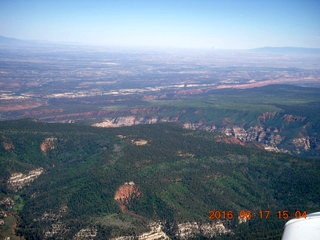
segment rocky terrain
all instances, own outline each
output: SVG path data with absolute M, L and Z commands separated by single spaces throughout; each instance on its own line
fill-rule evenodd
M 266 223 L 275 238 L 281 234 L 284 222 L 273 218 L 265 221 L 239 219 L 236 213 L 243 209 L 263 209 L 273 205 L 273 210 L 285 208 L 312 211 L 317 207 L 319 176 L 319 160 L 263 151 L 264 141 L 268 136 L 273 139 L 273 144 L 282 144 L 283 139 L 281 124 L 288 124 L 306 123 L 298 114 L 283 118 L 284 114 L 271 114 L 265 113 L 259 127 L 251 126 L 229 126 L 226 120 L 224 125 L 210 124 L 204 120 L 181 124 L 171 123 L 135 124 L 129 127 L 103 128 L 72 124 L 47 123 L 31 120 L 4 121 L 0 126 L 0 163 L 3 168 L 1 172 L 0 219 L 0 236 L 12 237 L 20 235 L 27 239 L 88 239 L 145 240 L 168 239 L 192 239 L 197 237 L 223 239 L 233 239 L 239 236 L 251 236 L 252 230 L 260 234 L 258 239 L 262 239 Z M 209 209 L 230 209 L 235 213 L 233 220 L 222 219 L 214 220 L 208 219 Z M 264 121 L 272 121 L 276 118 L 282 121 L 277 127 L 263 128 Z M 303 148 L 307 140 L 300 135 L 292 137 Z M 250 147 L 249 138 L 257 138 L 255 147 Z M 155 118 L 151 114 L 146 119 Z M 179 120 L 184 120 L 180 114 Z
M 179 116 L 169 118 L 167 117 L 160 117 L 156 115 L 152 116 L 144 117 L 140 115 L 133 115 L 111 118 L 107 118 L 102 122 L 93 124 L 93 126 L 100 127 L 117 127 L 130 126 L 140 124 L 150 124 L 168 122 L 176 122 L 181 124 L 185 129 L 200 130 L 211 132 L 221 133 L 229 137 L 233 137 L 240 141 L 232 141 L 235 143 L 242 145 L 245 143 L 259 143 L 265 150 L 279 152 L 298 154 L 312 150 L 318 151 L 320 148 L 319 139 L 316 137 L 309 137 L 304 129 L 308 127 L 306 120 L 306 117 L 286 114 L 280 116 L 276 113 L 265 112 L 256 119 L 257 125 L 246 127 L 234 125 L 232 123 L 224 124 L 219 123 L 215 124 L 209 123 L 205 121 L 193 122 L 181 122 Z M 286 136 L 285 128 L 271 125 L 266 123 L 266 122 L 274 119 L 280 119 L 284 124 L 294 122 L 298 122 L 301 126 L 301 132 L 295 136 L 290 137 Z
M 163 230 L 163 224 L 162 226 L 161 222 L 153 222 L 149 224 L 150 231 L 140 234 L 142 235 L 136 236 L 124 236 L 113 238 L 111 239 L 114 240 L 136 240 L 134 239 L 143 240 L 171 240 Z
M 22 188 L 29 184 L 39 177 L 44 171 L 44 169 L 42 168 L 39 168 L 32 170 L 27 173 L 23 173 L 19 172 L 12 173 L 7 182 L 8 186 L 8 188 L 13 190 L 16 191 L 17 191 Z
M 118 188 L 115 194 L 114 199 L 118 203 L 120 208 L 122 212 L 126 212 L 127 211 L 127 207 L 133 199 L 138 198 L 142 195 L 142 193 L 137 185 L 132 181 L 128 182 L 126 182 Z
M 182 240 L 191 239 L 198 236 L 202 236 L 208 238 L 214 238 L 215 236 L 230 233 L 232 232 L 226 228 L 221 222 L 200 224 L 196 222 L 192 222 L 178 223 L 177 226 L 174 237 L 169 237 L 165 232 L 165 226 L 160 222 L 153 222 L 149 224 L 150 231 L 142 234 L 138 236 L 123 236 L 115 238 L 112 238 L 112 240 L 132 240 L 136 239 L 141 240 L 165 240 L 178 239 Z
M 125 116 L 110 118 L 105 118 L 103 122 L 101 122 L 93 124 L 93 126 L 100 127 L 117 127 L 130 126 L 140 124 L 153 124 L 163 122 L 173 122 L 178 119 L 171 119 L 166 117 L 164 118 L 160 118 L 156 116 L 148 117 L 139 116 L 133 115 L 128 115 L 130 116 Z
M 73 240 L 91 240 L 95 238 L 96 237 L 98 232 L 96 228 L 84 228 L 80 230 L 72 239 Z
M 185 223 L 180 223 L 177 225 L 178 229 L 176 233 L 176 237 L 180 239 L 191 239 L 197 236 L 201 235 L 208 238 L 213 238 L 218 235 L 229 233 L 232 232 L 226 228 L 223 223 L 219 222 L 214 222 L 210 223 L 200 224 L 196 222 L 187 222 Z
M 47 151 L 55 149 L 56 146 L 54 145 L 57 143 L 55 143 L 57 140 L 57 138 L 53 137 L 49 137 L 51 138 L 47 138 L 41 143 L 40 147 L 41 151 L 45 154 L 47 153 Z

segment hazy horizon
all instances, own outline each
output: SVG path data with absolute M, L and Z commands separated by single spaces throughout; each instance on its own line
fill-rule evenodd
M 320 48 L 320 19 L 319 14 L 320 2 L 315 0 L 255 1 L 249 0 L 237 1 L 233 0 L 221 1 L 212 1 L 208 0 L 198 1 L 193 0 L 151 1 L 142 0 L 138 1 L 121 0 L 117 1 L 101 1 L 97 0 L 91 1 L 46 1 L 32 0 L 27 2 L 16 0 L 11 1 L 5 0 L 0 2 L 0 36 L 22 39 L 99 46 L 178 48 L 231 49 L 248 49 L 264 47 L 297 47 Z

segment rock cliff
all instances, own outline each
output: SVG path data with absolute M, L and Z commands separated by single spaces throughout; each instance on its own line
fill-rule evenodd
M 201 224 L 196 222 L 192 222 L 178 223 L 177 228 L 173 237 L 169 237 L 165 232 L 165 228 L 162 222 L 153 222 L 149 224 L 150 231 L 143 233 L 138 236 L 123 236 L 115 238 L 112 238 L 112 240 L 132 240 L 136 239 L 141 240 L 163 240 L 178 239 L 183 240 L 188 239 L 192 239 L 198 236 L 202 236 L 208 238 L 214 238 L 215 236 L 229 233 L 232 234 L 231 230 L 227 229 L 221 222 L 213 223 L 205 223 Z
M 226 228 L 223 224 L 224 223 L 218 222 L 214 223 L 214 222 L 210 223 L 206 223 L 200 224 L 196 222 L 187 222 L 185 223 L 180 223 L 177 225 L 178 229 L 176 233 L 176 237 L 179 239 L 191 239 L 197 236 L 203 236 L 209 238 L 213 238 L 218 235 L 230 233 L 232 232 Z
M 308 123 L 306 117 L 287 114 L 283 114 L 274 112 L 266 112 L 257 117 L 255 125 L 245 126 L 235 124 L 229 121 L 224 121 L 216 123 L 209 122 L 205 119 L 198 121 L 183 121 L 178 112 L 176 116 L 166 117 L 160 117 L 154 112 L 152 116 L 148 110 L 148 116 L 146 116 L 140 110 L 136 116 L 132 110 L 133 115 L 106 118 L 101 122 L 93 124 L 93 126 L 100 127 L 115 127 L 130 126 L 140 124 L 150 124 L 168 122 L 176 122 L 181 124 L 184 128 L 194 130 L 202 130 L 212 132 L 222 133 L 229 137 L 233 137 L 241 141 L 233 141 L 233 143 L 244 145 L 243 143 L 251 142 L 259 144 L 269 151 L 283 152 L 295 154 L 299 154 L 313 150 L 318 151 L 320 148 L 319 139 L 315 136 L 312 137 L 307 134 Z M 299 124 L 298 129 L 296 125 L 292 131 L 290 124 Z

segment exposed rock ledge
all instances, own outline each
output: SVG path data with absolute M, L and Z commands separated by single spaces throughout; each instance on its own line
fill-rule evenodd
M 102 122 L 93 124 L 92 126 L 99 127 L 104 127 L 108 128 L 113 127 L 117 127 L 130 126 L 140 124 L 153 124 L 163 122 L 174 122 L 178 121 L 178 118 L 174 118 L 170 119 L 169 118 L 149 117 L 139 117 L 131 115 L 129 116 L 125 116 L 114 118 L 107 118 Z
M 175 236 L 179 239 L 188 239 L 196 237 L 197 235 L 201 235 L 208 238 L 212 238 L 218 235 L 223 234 L 231 233 L 231 230 L 228 230 L 221 222 L 213 223 L 215 222 L 209 223 L 200 224 L 196 222 L 185 222 L 187 223 L 182 223 L 178 224 L 178 230 Z
M 150 230 L 151 231 L 142 234 L 137 237 L 133 236 L 123 236 L 115 238 L 110 239 L 112 240 L 132 240 L 136 239 L 141 240 L 170 240 L 170 239 L 163 230 L 163 227 L 161 223 L 159 222 L 153 222 L 149 224 Z
M 139 146 L 142 146 L 148 144 L 148 141 L 143 139 L 138 139 L 134 140 L 131 140 L 132 144 Z
M 81 229 L 73 238 L 72 240 L 90 240 L 94 239 L 97 235 L 98 231 L 97 232 L 97 228 L 91 227 L 93 228 L 88 227 L 88 228 Z
M 130 126 L 140 124 L 150 124 L 168 122 L 180 122 L 184 128 L 194 130 L 204 130 L 210 132 L 215 132 L 222 133 L 229 137 L 234 137 L 223 141 L 243 145 L 248 142 L 258 143 L 268 151 L 300 154 L 300 153 L 309 151 L 313 149 L 319 149 L 319 144 L 317 139 L 302 135 L 294 138 L 282 135 L 282 128 L 264 126 L 260 124 L 246 128 L 230 124 L 223 126 L 217 126 L 211 123 L 206 123 L 202 121 L 196 122 L 181 122 L 179 117 L 161 117 L 153 116 L 145 117 L 141 116 L 129 115 L 130 116 L 113 117 L 105 118 L 103 122 L 96 123 L 91 126 L 98 127 L 115 127 Z M 285 115 L 281 120 L 288 122 L 301 122 L 305 121 L 305 117 L 289 115 Z M 263 122 L 274 117 L 277 113 L 268 113 L 268 112 L 261 115 L 258 119 Z M 283 149 L 280 147 L 286 145 L 290 147 Z
M 187 222 L 183 223 L 179 223 L 177 226 L 178 228 L 174 239 L 180 239 L 182 240 L 187 239 L 191 239 L 197 236 L 203 236 L 208 238 L 212 238 L 218 235 L 222 234 L 233 233 L 229 230 L 220 222 L 214 223 L 208 223 L 200 224 L 196 222 Z M 151 230 L 136 237 L 134 236 L 123 236 L 115 238 L 112 238 L 112 240 L 132 240 L 136 239 L 141 240 L 170 240 L 171 238 L 164 232 L 164 228 L 161 222 L 152 222 L 149 226 Z
M 15 173 L 12 173 L 10 177 L 7 182 L 9 188 L 15 191 L 16 191 L 24 187 L 35 180 L 37 178 L 44 172 L 44 169 L 42 168 L 38 168 L 33 170 L 32 170 L 25 174 L 19 172 Z

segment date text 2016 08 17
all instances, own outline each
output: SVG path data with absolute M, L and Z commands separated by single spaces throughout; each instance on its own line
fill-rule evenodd
M 270 210 L 260 210 L 256 211 L 246 210 L 241 210 L 236 212 L 231 210 L 210 210 L 209 213 L 209 217 L 207 217 L 211 220 L 223 220 L 221 219 L 231 220 L 235 218 L 248 220 L 256 217 L 262 219 L 268 219 L 272 216 L 274 216 L 279 219 L 283 219 L 285 220 L 295 218 L 306 218 L 307 214 L 307 212 L 306 211 L 296 210 L 292 212 L 288 210 L 280 210 L 273 212 Z

